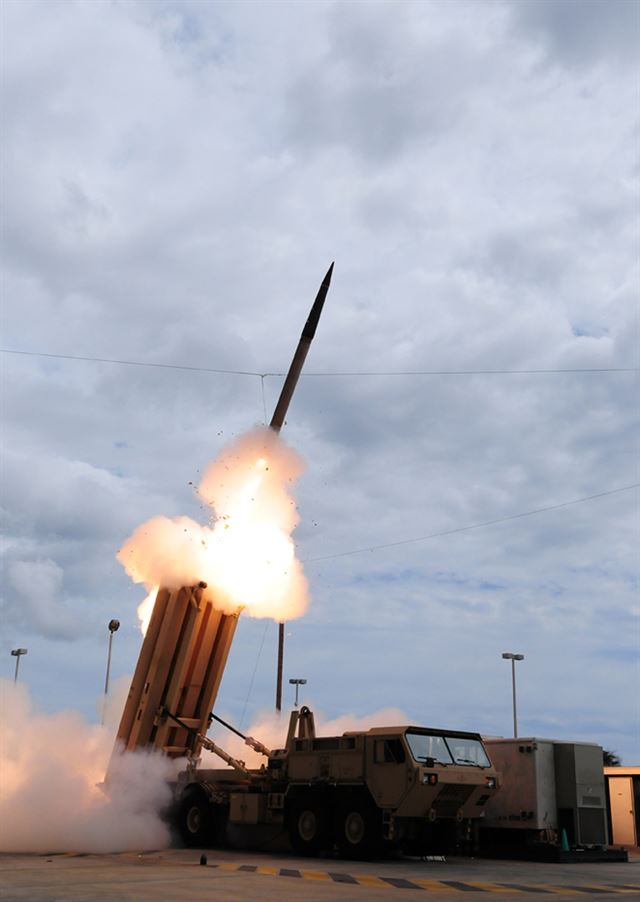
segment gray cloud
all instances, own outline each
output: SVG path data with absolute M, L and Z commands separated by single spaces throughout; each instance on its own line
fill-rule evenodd
M 60 600 L 63 580 L 63 570 L 54 561 L 41 559 L 32 561 L 16 560 L 11 562 L 7 568 L 8 586 L 8 594 L 3 606 L 4 617 L 22 627 L 26 626 L 41 635 L 55 639 L 65 639 L 78 638 L 82 633 L 81 625 L 74 616 L 72 611 Z
M 455 35 L 435 23 L 431 27 L 417 4 L 375 3 L 365 8 L 357 4 L 338 4 L 328 7 L 328 43 L 323 54 L 316 54 L 301 75 L 292 78 L 284 109 L 284 133 L 289 141 L 312 155 L 328 145 L 346 149 L 378 166 L 388 164 L 416 143 L 423 145 L 440 139 L 459 123 L 466 109 L 469 90 L 485 80 L 484 62 L 480 48 L 474 45 L 470 30 L 460 29 Z M 461 4 L 462 15 L 473 19 L 473 7 Z
M 518 0 L 508 5 L 516 26 L 523 37 L 541 40 L 546 50 L 553 59 L 565 65 L 586 65 L 602 61 L 613 65 L 633 62 L 637 57 L 637 50 L 640 37 L 640 12 L 635 0 Z

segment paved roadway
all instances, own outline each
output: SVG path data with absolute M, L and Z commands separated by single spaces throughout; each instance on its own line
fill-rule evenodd
M 602 900 L 624 897 L 640 900 L 640 856 L 633 856 L 628 863 L 550 864 L 469 859 L 425 860 L 407 859 L 360 863 L 323 859 L 308 859 L 251 852 L 206 850 L 207 865 L 200 865 L 200 851 L 171 849 L 152 853 L 128 853 L 105 855 L 0 855 L 0 898 L 5 902 L 56 902 L 60 901 L 81 902 L 166 900 L 170 902 L 245 902 L 249 899 L 310 902 L 388 900 L 420 900 L 456 902 L 469 893 L 486 896 L 500 895 L 502 902 L 531 897 L 551 899 L 555 896 L 577 899 L 595 896 Z

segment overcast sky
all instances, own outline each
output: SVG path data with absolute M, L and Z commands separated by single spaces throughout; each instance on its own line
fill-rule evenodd
M 75 707 L 93 721 L 104 678 L 109 618 L 123 622 L 114 640 L 112 677 L 131 675 L 141 643 L 135 611 L 143 596 L 114 558 L 123 541 L 143 519 L 158 514 L 204 517 L 191 485 L 228 439 L 270 416 L 282 378 L 212 373 L 197 368 L 276 374 L 287 368 L 311 302 L 331 260 L 337 263 L 325 310 L 283 436 L 307 461 L 298 492 L 301 522 L 295 535 L 312 590 L 309 614 L 287 626 L 285 677 L 307 677 L 304 699 L 329 717 L 396 706 L 417 724 L 511 734 L 511 671 L 501 652 L 517 651 L 520 734 L 598 742 L 639 765 L 638 648 L 639 443 L 638 439 L 639 5 L 633 0 L 449 0 L 445 2 L 109 2 L 4 0 L 2 4 L 3 248 L 3 349 L 2 355 L 4 560 L 0 675 L 13 676 L 10 648 L 27 647 L 20 674 L 45 712 Z M 218 710 L 245 726 L 274 701 L 277 626 L 242 617 L 218 701 Z M 455 530 L 575 501 L 580 503 L 467 531 Z M 68 357 L 165 365 L 137 366 Z

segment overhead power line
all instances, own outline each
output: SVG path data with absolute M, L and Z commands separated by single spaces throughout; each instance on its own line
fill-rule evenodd
M 411 370 L 397 371 L 393 370 L 381 371 L 374 370 L 362 371 L 313 371 L 302 373 L 302 377 L 367 377 L 378 376 L 391 377 L 479 375 L 532 375 L 578 373 L 617 373 L 640 372 L 640 367 L 585 367 L 580 368 L 498 369 L 436 370 Z M 262 372 L 165 363 L 161 362 L 140 361 L 88 356 L 74 355 L 0 348 L 0 353 L 24 356 L 87 362 L 93 362 L 127 366 L 159 368 L 227 375 L 249 376 L 261 378 L 276 377 L 283 377 L 287 374 L 283 372 Z
M 112 364 L 141 367 L 163 368 L 170 369 L 233 375 L 244 375 L 258 377 L 264 375 L 257 372 L 211 368 L 155 362 L 136 361 L 88 356 L 71 355 L 0 348 L 0 353 L 37 357 Z
M 438 376 L 461 375 L 500 375 L 505 374 L 524 375 L 547 374 L 582 373 L 640 372 L 640 368 L 557 368 L 555 369 L 487 369 L 465 370 L 430 370 L 396 371 L 340 371 L 312 372 L 300 374 L 310 377 L 382 376 Z M 265 373 L 264 377 L 275 376 L 284 376 L 284 373 Z
M 615 494 L 631 490 L 640 487 L 640 482 L 630 485 L 568 501 L 531 510 L 524 512 L 451 529 L 432 533 L 416 537 L 336 553 L 302 560 L 306 564 L 322 561 L 416 543 L 439 537 L 451 535 L 520 519 L 598 499 Z

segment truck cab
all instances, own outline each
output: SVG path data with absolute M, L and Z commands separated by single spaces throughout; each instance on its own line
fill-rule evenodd
M 384 844 L 420 846 L 464 834 L 470 824 L 483 816 L 485 805 L 498 788 L 497 775 L 478 733 L 438 730 L 416 726 L 375 727 L 365 732 L 350 732 L 334 737 L 305 736 L 290 743 L 286 760 L 287 797 L 293 816 L 289 818 L 289 832 L 294 846 L 307 852 L 313 851 L 318 838 L 309 831 L 309 824 L 315 819 L 319 823 L 331 820 L 319 832 L 329 835 L 346 857 L 359 857 Z

